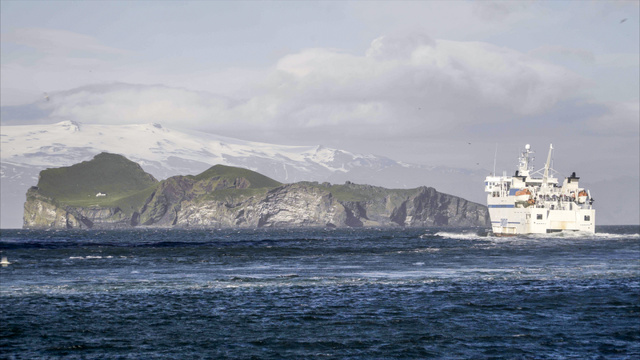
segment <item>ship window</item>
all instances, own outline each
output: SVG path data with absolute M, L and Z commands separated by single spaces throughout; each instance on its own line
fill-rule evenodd
M 543 219 L 543 215 L 541 214 L 537 214 L 537 220 L 542 220 Z
M 584 217 L 584 221 L 590 221 L 590 215 L 585 215 Z

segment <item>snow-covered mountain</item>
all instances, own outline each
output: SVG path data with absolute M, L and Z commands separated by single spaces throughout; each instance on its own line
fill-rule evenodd
M 347 151 L 317 146 L 287 146 L 245 141 L 207 133 L 179 131 L 166 128 L 158 124 L 122 125 L 95 125 L 64 121 L 50 125 L 3 126 L 1 133 L 1 193 L 2 197 L 1 228 L 20 227 L 22 223 L 22 207 L 24 203 L 26 190 L 31 186 L 36 185 L 39 172 L 45 168 L 67 166 L 90 159 L 97 154 L 104 151 L 123 155 L 141 165 L 144 170 L 161 179 L 176 175 L 197 174 L 216 164 L 244 167 L 258 172 L 282 182 L 313 181 L 337 183 L 349 181 L 393 188 L 410 188 L 424 185 L 434 187 L 439 191 L 463 197 L 469 200 L 483 203 L 484 197 L 481 186 L 473 187 L 468 184 L 481 184 L 487 172 L 401 163 L 381 156 L 353 154 Z
M 196 174 L 215 164 L 242 166 L 259 171 L 268 171 L 269 175 L 286 182 L 294 182 L 318 173 L 348 172 L 351 168 L 360 166 L 382 168 L 394 164 L 391 160 L 373 156 L 356 155 L 342 151 L 318 146 L 285 146 L 245 141 L 205 133 L 176 131 L 165 128 L 158 124 L 126 125 L 98 125 L 80 124 L 69 120 L 51 125 L 6 126 L 2 132 L 2 160 L 6 163 L 49 167 L 64 166 L 90 158 L 98 152 L 105 151 L 122 154 L 139 163 L 147 171 L 160 179 L 179 174 Z

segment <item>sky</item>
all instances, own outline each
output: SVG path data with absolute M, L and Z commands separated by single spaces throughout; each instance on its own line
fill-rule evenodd
M 102 124 L 159 123 L 166 127 L 203 131 L 248 140 L 290 145 L 322 145 L 360 153 L 369 153 L 418 164 L 491 169 L 497 149 L 498 169 L 513 170 L 519 149 L 531 142 L 542 163 L 550 143 L 554 145 L 556 168 L 589 173 L 599 180 L 621 176 L 640 176 L 640 55 L 639 1 L 228 1 L 165 2 L 137 1 L 1 1 L 1 61 L 0 92 L 2 125 L 53 123 L 65 120 Z

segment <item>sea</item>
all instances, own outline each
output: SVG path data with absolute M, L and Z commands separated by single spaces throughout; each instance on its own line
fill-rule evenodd
M 315 229 L 197 229 L 187 230 L 167 229 L 63 231 L 0 230 L 0 251 L 8 264 L 0 265 L 0 359 L 26 359 L 640 359 L 640 226 L 597 226 L 595 234 L 562 234 L 498 238 L 479 228 Z

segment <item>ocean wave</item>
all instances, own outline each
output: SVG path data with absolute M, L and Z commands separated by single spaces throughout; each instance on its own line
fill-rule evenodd
M 441 231 L 432 235 L 428 234 L 421 235 L 421 238 L 436 236 L 444 238 L 463 240 L 488 240 L 502 242 L 510 242 L 514 240 L 529 239 L 586 239 L 590 240 L 597 239 L 609 240 L 622 239 L 640 239 L 640 233 L 630 234 L 601 233 L 601 232 L 592 233 L 577 231 L 572 231 L 541 234 L 526 234 L 504 237 L 495 236 L 490 233 L 486 234 L 465 232 L 461 233 Z
M 577 240 L 581 239 L 594 240 L 600 239 L 605 240 L 628 239 L 640 239 L 640 234 L 625 234 L 603 233 L 599 232 L 593 233 L 577 231 L 570 231 L 566 232 L 562 232 L 543 234 L 528 234 L 523 236 L 534 239 L 575 239 Z
M 484 240 L 493 238 L 494 239 L 500 239 L 497 237 L 491 236 L 487 234 L 466 232 L 461 233 L 441 231 L 431 235 L 426 234 L 420 237 L 438 236 L 438 237 L 454 239 L 463 240 Z
M 84 260 L 103 259 L 111 259 L 114 257 L 112 256 L 106 256 L 92 255 L 88 255 L 86 256 L 70 256 L 69 259 L 72 260 Z

